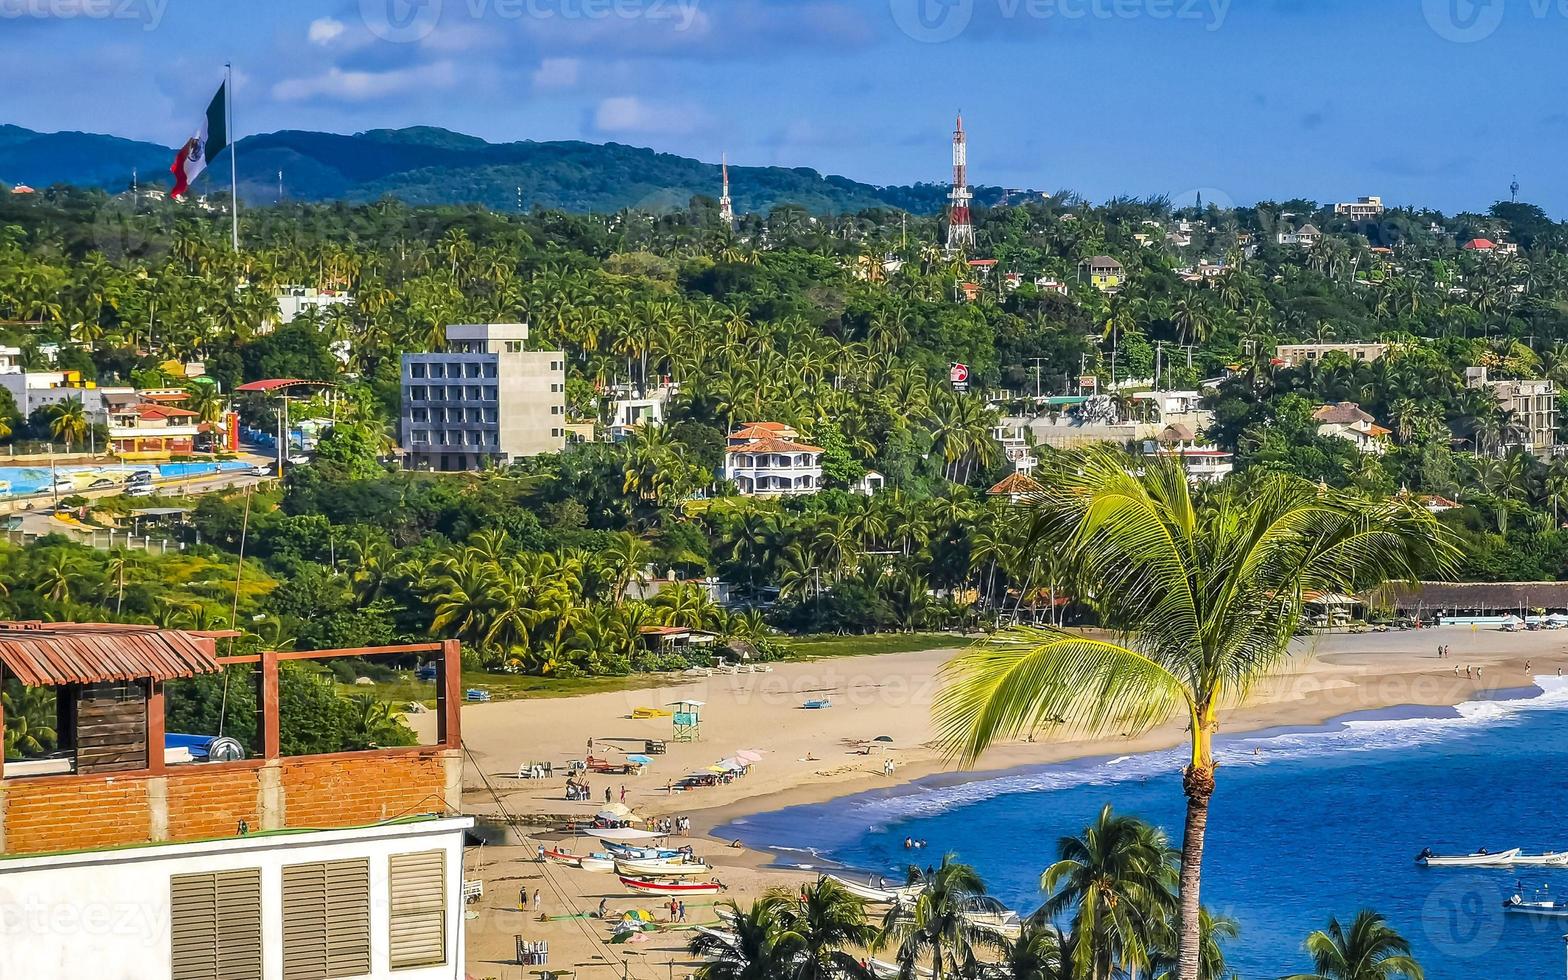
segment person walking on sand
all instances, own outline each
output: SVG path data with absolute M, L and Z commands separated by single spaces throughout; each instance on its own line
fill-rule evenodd
M 623 805 L 625 803 L 627 794 L 627 787 L 623 784 L 620 789 L 620 801 Z
M 527 912 L 529 905 L 529 900 L 528 891 L 525 886 L 519 893 L 519 910 Z
M 612 802 L 612 792 L 610 788 L 606 786 L 604 793 L 604 801 L 607 805 Z
M 534 911 L 542 912 L 541 895 L 539 890 L 535 889 L 533 896 Z

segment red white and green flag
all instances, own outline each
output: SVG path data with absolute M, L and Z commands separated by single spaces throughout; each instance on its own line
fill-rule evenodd
M 220 87 L 208 107 L 204 118 L 196 134 L 180 149 L 171 169 L 175 179 L 175 185 L 170 194 L 171 198 L 178 198 L 185 194 L 189 187 L 228 144 L 226 113 L 226 80 Z

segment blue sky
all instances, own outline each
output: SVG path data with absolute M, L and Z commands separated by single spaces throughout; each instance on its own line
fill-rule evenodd
M 1518 176 L 1523 197 L 1567 217 L 1568 106 L 1560 98 L 1568 77 L 1568 0 L 337 0 L 0 0 L 0 120 L 44 130 L 83 129 L 175 144 L 188 136 L 228 59 L 237 66 L 237 128 L 241 133 L 297 128 L 344 132 L 418 124 L 438 125 L 495 140 L 613 140 L 713 160 L 809 167 L 878 183 L 946 179 L 951 118 L 961 108 L 971 137 L 971 178 L 977 183 L 1075 190 L 1099 201 L 1117 193 L 1242 202 L 1299 195 L 1330 202 L 1367 194 L 1454 211 L 1485 208 Z

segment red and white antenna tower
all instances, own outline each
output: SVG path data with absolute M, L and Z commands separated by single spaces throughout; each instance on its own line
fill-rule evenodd
M 946 247 L 950 253 L 974 248 L 975 241 L 970 208 L 972 197 L 967 178 L 967 140 L 960 113 L 953 138 L 953 157 L 954 171 L 953 184 L 950 196 L 950 215 Z
M 721 166 L 723 178 L 723 184 L 722 195 L 720 199 L 720 220 L 728 227 L 734 228 L 735 216 L 730 191 L 730 186 L 727 167 L 727 154 L 723 154 Z

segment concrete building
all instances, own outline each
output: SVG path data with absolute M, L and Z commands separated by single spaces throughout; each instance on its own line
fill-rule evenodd
M 561 351 L 525 351 L 528 329 L 526 324 L 448 325 L 446 353 L 403 354 L 400 438 L 408 467 L 441 471 L 475 470 L 487 465 L 503 466 L 518 458 L 562 450 L 566 442 L 565 391 L 565 355 Z
M 1321 406 L 1313 413 L 1313 419 L 1319 423 L 1318 432 L 1320 436 L 1343 439 L 1353 443 L 1362 453 L 1381 454 L 1387 449 L 1387 438 L 1392 431 L 1377 424 L 1371 415 L 1352 402 L 1339 402 Z
M 1356 221 L 1374 220 L 1382 216 L 1385 210 L 1381 197 L 1377 196 L 1359 197 L 1356 202 L 1336 203 L 1335 208 L 1335 214 Z
M 1168 458 L 1178 460 L 1191 483 L 1210 483 L 1220 481 L 1234 471 L 1234 457 L 1232 453 L 1202 444 L 1192 429 L 1186 425 L 1174 423 L 1165 427 L 1155 439 L 1144 441 L 1143 456 L 1151 459 Z
M 1322 240 L 1322 232 L 1314 225 L 1309 223 L 1296 230 L 1285 230 L 1278 233 L 1277 238 L 1278 245 L 1289 246 L 1293 245 L 1305 248 L 1310 248 Z
M 130 459 L 165 459 L 177 454 L 188 454 L 194 451 L 197 438 L 201 430 L 201 420 L 196 412 L 166 404 L 141 403 L 109 409 L 108 433 L 111 450 L 120 457 Z
M 1110 293 L 1116 292 L 1126 279 L 1125 267 L 1113 257 L 1099 254 L 1080 263 L 1080 276 L 1088 283 L 1103 292 Z
M 1284 368 L 1295 368 L 1306 364 L 1319 362 L 1327 355 L 1333 353 L 1344 353 L 1351 361 L 1370 363 L 1378 360 L 1387 353 L 1389 345 L 1381 343 L 1316 343 L 1283 345 L 1276 347 L 1276 357 Z
M 302 313 L 308 310 L 323 310 L 335 306 L 352 306 L 354 297 L 345 291 L 333 290 L 326 290 L 293 285 L 280 287 L 277 298 L 279 313 L 276 323 L 280 326 L 289 324 Z
M 0 895 L 10 896 L 8 928 L 21 939 L 0 944 L 0 976 L 281 980 L 292 976 L 429 980 L 464 976 L 464 845 L 471 818 L 447 816 L 461 807 L 462 759 L 459 725 L 459 651 L 456 641 L 416 644 L 436 672 L 437 731 L 432 745 L 284 756 L 286 719 L 279 713 L 280 654 L 218 656 L 214 634 L 125 625 L 0 623 L 0 675 L 55 694 L 59 750 L 5 762 L 0 771 Z M 182 696 L 170 680 L 218 673 L 235 664 L 256 664 L 256 737 L 252 748 L 235 739 L 165 732 L 166 702 Z M 408 654 L 416 648 L 401 646 L 285 655 L 294 660 Z
M 822 448 L 793 441 L 798 437 L 793 429 L 779 423 L 749 423 L 731 435 L 725 455 L 723 478 L 736 486 L 742 495 L 774 496 L 815 494 L 823 486 Z
M 1511 414 L 1517 427 L 1506 434 L 1502 449 L 1523 448 L 1537 456 L 1549 456 L 1555 452 L 1557 420 L 1557 394 L 1554 382 L 1544 379 L 1518 380 L 1490 380 L 1486 367 L 1474 367 L 1466 369 L 1466 380 L 1469 387 L 1490 389 L 1503 410 Z
M 100 387 L 89 381 L 84 383 L 77 371 L 18 371 L 0 372 L 0 385 L 10 393 L 21 416 L 25 418 L 38 409 L 75 399 L 81 402 L 85 413 L 93 424 L 107 424 L 107 398 L 134 393 L 135 389 L 130 387 Z

